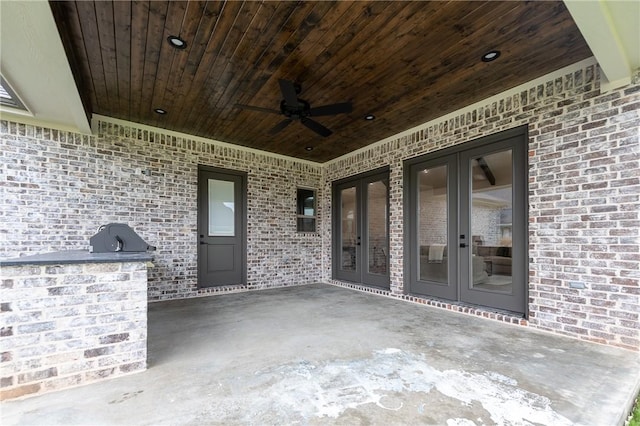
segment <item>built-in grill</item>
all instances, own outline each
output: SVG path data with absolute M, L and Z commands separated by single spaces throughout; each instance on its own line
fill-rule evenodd
M 98 229 L 98 233 L 90 238 L 90 243 L 89 252 L 94 253 L 123 252 L 143 252 L 156 250 L 156 247 L 148 244 L 130 227 L 126 224 L 118 223 L 111 223 L 102 226 Z

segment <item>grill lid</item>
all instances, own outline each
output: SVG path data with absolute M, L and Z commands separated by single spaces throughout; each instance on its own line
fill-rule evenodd
M 145 252 L 151 250 L 156 250 L 156 247 L 148 245 L 133 229 L 126 224 L 118 223 L 110 223 L 99 228 L 98 233 L 90 238 L 90 243 L 89 252 L 94 253 L 121 252 Z

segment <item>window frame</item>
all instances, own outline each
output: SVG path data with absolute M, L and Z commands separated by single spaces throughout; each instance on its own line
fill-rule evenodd
M 317 233 L 317 189 L 306 187 L 296 187 L 296 231 L 299 233 Z M 308 197 L 309 191 L 312 195 L 313 199 L 313 215 L 308 215 L 304 214 L 305 206 L 305 201 Z M 313 230 L 309 230 L 304 228 L 305 219 L 310 220 L 313 226 Z

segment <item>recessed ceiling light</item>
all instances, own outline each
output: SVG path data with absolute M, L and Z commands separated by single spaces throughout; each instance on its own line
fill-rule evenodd
M 154 110 L 157 114 L 164 115 L 168 112 L 167 111 L 161 108 L 155 108 Z
M 496 50 L 491 50 L 483 55 L 481 59 L 484 62 L 490 62 L 496 59 L 501 55 L 500 51 Z
M 185 49 L 187 46 L 187 42 L 178 36 L 168 36 L 168 38 L 167 39 L 171 46 L 177 49 Z
M 375 116 L 372 114 L 368 114 L 366 115 L 365 115 L 364 119 L 370 121 L 375 119 Z
M 306 149 L 304 150 L 308 151 L 312 151 L 314 148 L 312 146 L 308 146 L 304 148 Z

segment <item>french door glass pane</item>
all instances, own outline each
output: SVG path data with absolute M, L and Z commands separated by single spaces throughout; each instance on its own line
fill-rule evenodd
M 447 165 L 424 169 L 419 172 L 418 181 L 419 188 L 418 193 L 418 216 L 419 268 L 419 279 L 441 283 L 448 283 L 447 238 L 448 222 L 447 177 Z
M 356 190 L 355 186 L 350 188 L 342 189 L 340 194 L 341 206 L 341 248 L 342 252 L 341 265 L 341 269 L 349 271 L 356 271 L 356 265 L 357 221 Z
M 208 226 L 208 236 L 235 236 L 235 231 L 234 210 L 235 206 L 234 199 L 234 182 L 222 180 L 208 179 L 208 211 L 209 215 Z
M 512 293 L 512 209 L 513 205 L 512 158 L 512 150 L 506 150 L 472 159 L 471 164 L 472 199 L 470 216 L 471 220 L 472 240 L 472 273 L 474 278 L 471 282 L 471 288 L 490 291 Z
M 388 235 L 387 234 L 387 180 L 371 182 L 367 185 L 367 213 L 368 221 L 367 225 L 368 237 L 368 272 L 374 274 L 387 274 L 387 256 L 386 251 Z

